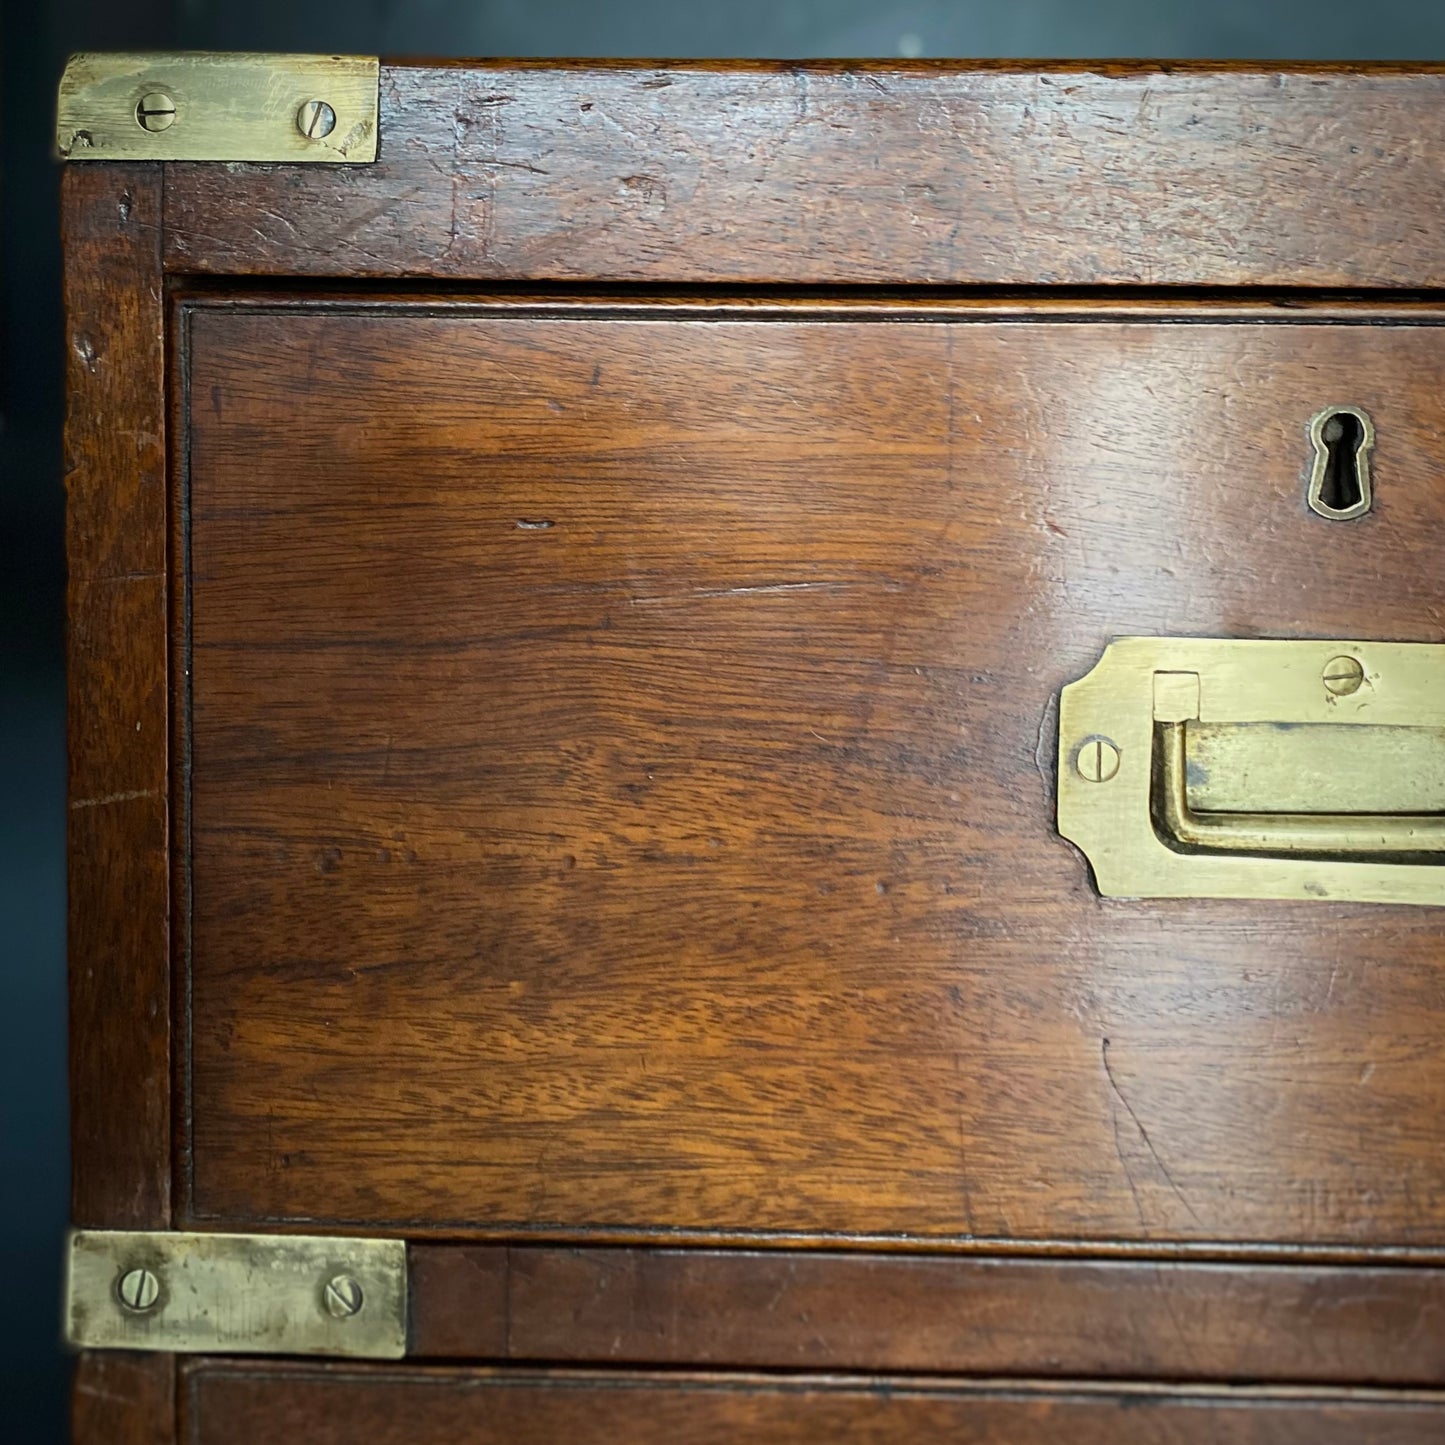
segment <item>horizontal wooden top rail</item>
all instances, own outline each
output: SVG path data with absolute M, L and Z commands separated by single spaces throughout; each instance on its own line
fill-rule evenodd
M 287 167 L 176 163 L 167 166 L 164 246 L 167 269 L 183 273 L 661 283 L 1429 288 L 1445 285 L 1445 73 L 1438 67 L 1241 67 L 934 64 L 506 64 L 384 66 L 380 158 L 373 166 Z

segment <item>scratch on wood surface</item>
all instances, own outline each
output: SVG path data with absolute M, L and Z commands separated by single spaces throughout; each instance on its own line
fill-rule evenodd
M 321 238 L 318 244 L 328 244 L 332 246 L 344 246 L 371 255 L 353 240 L 376 220 L 393 216 L 395 207 L 413 200 L 421 194 L 422 186 L 411 186 L 400 197 L 390 197 L 351 216 L 347 217 L 342 227 Z
M 957 1149 L 959 1162 L 959 1180 L 964 1211 L 965 1226 L 968 1237 L 977 1235 L 974 1218 L 968 1151 L 969 1132 L 966 1125 L 963 1107 L 961 1101 L 955 1108 L 955 1117 L 958 1133 Z M 957 1086 L 961 1088 L 964 1070 L 961 1055 L 955 1052 L 953 1056 L 954 1074 Z
M 73 810 L 103 806 L 116 803 L 160 796 L 159 791 L 154 789 L 145 789 L 71 800 L 69 807 Z
M 284 211 L 260 208 L 258 214 L 286 228 L 295 237 L 300 234 L 296 224 Z M 261 230 L 257 229 L 256 234 L 264 242 L 268 239 Z
M 75 1394 L 112 1404 L 128 1406 L 138 1403 L 133 1396 L 105 1389 L 81 1379 L 75 1383 Z
M 762 1309 L 762 1313 L 774 1313 L 787 1295 L 795 1272 L 794 1267 L 790 1265 L 785 1275 L 779 1279 L 771 1296 Z
M 1120 1136 L 1120 1119 L 1119 1112 L 1116 1108 L 1113 1112 L 1113 1127 L 1116 1155 L 1123 1170 L 1139 1219 L 1141 1228 L 1147 1235 L 1148 1229 L 1148 1221 L 1142 1200 Z
M 1202 1222 L 1185 1194 L 1172 1175 L 1153 1143 L 1147 1130 L 1119 1086 L 1108 1057 L 1110 1041 L 1106 1036 L 1101 1043 L 1101 1055 L 1103 1066 L 1111 1088 L 1134 1124 L 1147 1150 L 1172 1190 L 1197 1224 Z M 1118 1141 L 1116 1116 L 1116 1146 Z
M 857 584 L 843 581 L 799 581 L 717 588 L 697 588 L 678 593 L 634 597 L 629 600 L 634 605 L 656 604 L 698 598 L 705 599 L 744 595 L 821 591 L 840 591 L 849 589 Z
M 1197 1369 L 1197 1362 L 1194 1337 L 1186 1328 L 1176 1309 L 1175 1300 L 1175 1290 L 1172 1279 L 1160 1263 L 1156 1262 L 1154 1266 L 1154 1276 L 1159 1288 L 1159 1296 L 1177 1337 L 1192 1365 Z

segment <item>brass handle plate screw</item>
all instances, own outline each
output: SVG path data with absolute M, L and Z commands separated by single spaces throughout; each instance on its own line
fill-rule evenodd
M 1323 671 L 1322 680 L 1327 692 L 1338 697 L 1350 696 L 1359 690 L 1364 680 L 1364 670 L 1360 661 L 1353 657 L 1342 655 L 1329 660 Z
M 143 96 L 137 104 L 135 113 L 137 122 L 143 129 L 152 132 L 159 132 L 167 129 L 176 121 L 176 109 L 174 101 L 170 95 L 162 92 L 151 92 Z
M 152 1309 L 158 1301 L 160 1290 L 159 1281 L 152 1271 L 143 1267 L 132 1269 L 123 1274 L 117 1284 L 117 1294 L 121 1303 L 126 1309 L 135 1313 L 145 1313 Z
M 323 100 L 311 100 L 302 104 L 297 113 L 296 122 L 299 132 L 309 139 L 318 139 L 326 137 L 334 130 L 336 123 L 336 115 L 332 106 Z
M 1082 742 L 1075 755 L 1075 767 L 1080 776 L 1088 781 L 1098 783 L 1110 781 L 1117 773 L 1120 763 L 1120 749 L 1111 739 L 1100 736 L 1088 737 Z
M 332 1277 L 327 1283 L 323 1292 L 323 1301 L 327 1312 L 337 1319 L 349 1318 L 358 1314 L 363 1307 L 364 1295 L 359 1282 L 351 1276 L 343 1274 Z

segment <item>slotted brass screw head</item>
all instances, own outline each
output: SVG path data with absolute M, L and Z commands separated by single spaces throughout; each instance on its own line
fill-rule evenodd
M 123 1274 L 117 1285 L 117 1294 L 123 1306 L 132 1312 L 143 1313 L 153 1308 L 158 1300 L 160 1288 L 158 1279 L 152 1271 L 143 1267 L 132 1269 Z
M 143 96 L 137 105 L 135 114 L 138 124 L 144 129 L 151 132 L 160 132 L 170 127 L 176 121 L 176 108 L 172 97 L 163 92 L 151 92 Z
M 335 129 L 336 117 L 333 107 L 323 100 L 311 100 L 302 104 L 297 113 L 296 121 L 297 127 L 301 134 L 309 139 L 319 139 L 328 135 Z
M 1080 776 L 1088 781 L 1097 783 L 1109 781 L 1117 774 L 1120 762 L 1120 752 L 1118 746 L 1110 739 L 1102 737 L 1086 738 L 1075 755 L 1075 766 Z
M 1348 696 L 1358 691 L 1364 681 L 1364 671 L 1361 662 L 1356 658 L 1342 655 L 1331 659 L 1323 669 L 1322 680 L 1327 691 L 1335 696 Z
M 328 1313 L 339 1319 L 349 1318 L 359 1313 L 364 1303 L 363 1291 L 358 1281 L 349 1275 L 340 1274 L 327 1281 L 323 1294 L 323 1300 Z

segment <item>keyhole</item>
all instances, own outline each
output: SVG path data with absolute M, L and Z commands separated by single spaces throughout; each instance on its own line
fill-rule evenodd
M 1311 507 L 1319 515 L 1338 520 L 1356 517 L 1368 511 L 1372 501 L 1369 456 L 1373 443 L 1373 427 L 1367 414 L 1358 408 L 1332 407 L 1318 414 L 1311 423 L 1310 431 L 1316 454 L 1312 468 L 1308 500 Z
M 1362 498 L 1356 457 L 1363 437 L 1363 428 L 1358 419 L 1349 413 L 1337 412 L 1330 416 L 1321 429 L 1321 437 L 1328 452 L 1321 487 L 1321 502 L 1332 511 L 1343 511 L 1357 505 Z

